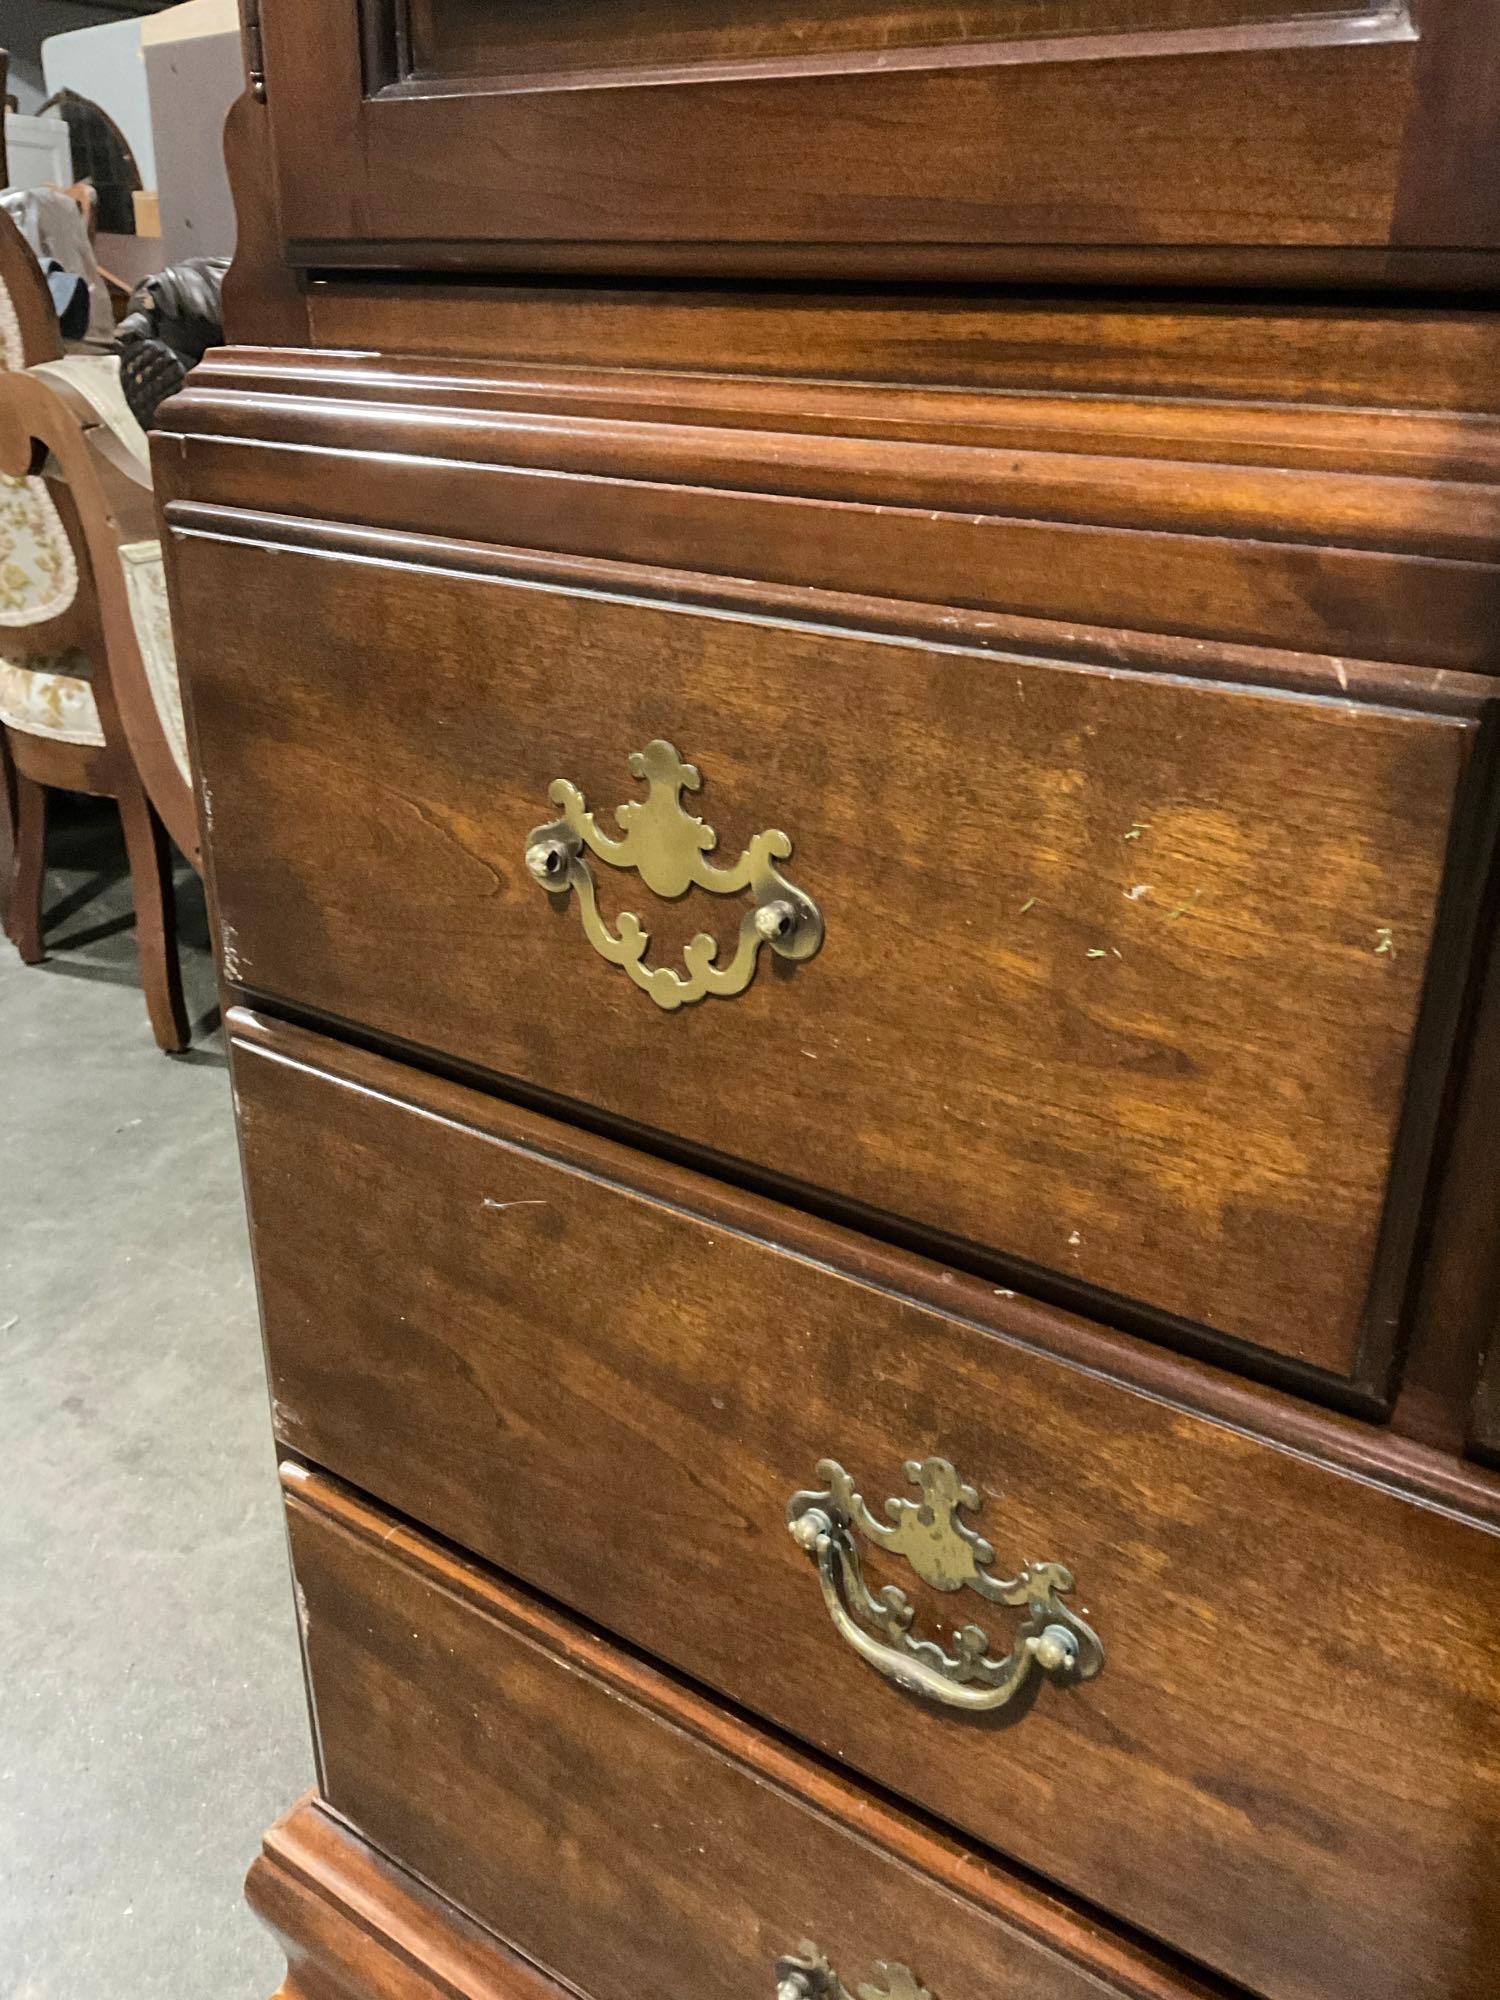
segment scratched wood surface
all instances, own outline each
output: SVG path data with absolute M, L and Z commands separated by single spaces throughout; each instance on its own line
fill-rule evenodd
M 878 1975 L 879 1960 L 902 1960 L 946 2000 L 1208 2000 L 1208 1991 L 1094 1920 L 1079 1917 L 794 1751 L 784 1748 L 425 1540 L 325 1478 L 287 1467 L 288 1515 L 328 1803 L 359 1830 L 589 2000 L 758 2000 L 775 1982 L 775 1961 L 810 1937 L 854 1986 Z
M 955 1282 L 952 1314 L 900 1294 L 858 1239 L 805 1225 L 794 1251 L 777 1248 L 782 1212 L 674 1168 L 643 1170 L 632 1152 L 300 1032 L 236 1018 L 235 1068 L 252 1223 L 279 1434 L 290 1447 L 1069 1888 L 1278 2000 L 1325 2000 L 1343 1978 L 1365 2000 L 1475 2000 L 1500 1907 L 1479 1889 L 1474 1859 L 1500 1831 L 1500 1729 L 1496 1725 L 1500 1537 L 1361 1483 L 1292 1454 L 981 1330 Z M 948 1456 L 983 1495 L 976 1521 L 1006 1575 L 1033 1558 L 1065 1562 L 1109 1654 L 1100 1679 L 1068 1691 L 1044 1688 L 1011 1728 L 907 1700 L 856 1660 L 829 1624 L 809 1562 L 785 1530 L 785 1506 L 828 1456 L 846 1465 L 874 1508 L 906 1489 L 904 1460 Z M 916 1591 L 925 1629 L 943 1635 L 975 1615 L 1006 1647 L 1007 1613 L 923 1593 L 903 1563 L 883 1562 L 878 1577 Z
M 494 1070 L 1154 1312 L 1380 1390 L 1393 1342 L 1405 1249 L 1381 1228 L 1468 723 L 1262 692 L 1017 662 L 605 600 L 383 562 L 335 560 L 192 533 L 177 537 L 176 578 L 230 980 Z M 699 806 L 731 858 L 756 830 L 781 827 L 795 844 L 787 872 L 822 908 L 827 943 L 810 965 L 765 964 L 747 993 L 665 1015 L 584 939 L 575 907 L 548 901 L 522 862 L 529 831 L 554 814 L 547 787 L 568 777 L 602 815 L 637 792 L 626 756 L 660 735 L 703 769 Z M 696 892 L 674 907 L 596 863 L 608 913 L 636 907 L 668 962 L 696 929 L 731 936 L 742 910 Z
M 1424 0 L 1419 35 L 1406 9 L 1172 0 L 1071 0 L 949 8 L 818 3 L 686 10 L 678 0 L 620 10 L 419 6 L 411 18 L 387 0 L 358 14 L 338 0 L 265 0 L 261 12 L 281 219 L 299 265 L 761 277 L 1259 283 L 1485 283 L 1500 245 L 1500 199 L 1493 191 L 1500 78 L 1488 58 L 1484 10 L 1460 0 Z M 625 44 L 644 72 L 619 68 Z

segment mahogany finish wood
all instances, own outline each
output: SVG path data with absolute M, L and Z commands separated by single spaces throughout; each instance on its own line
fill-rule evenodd
M 247 1880 L 248 1899 L 287 1951 L 288 1975 L 277 2000 L 564 2000 L 568 1990 L 554 1983 L 448 1903 L 387 1860 L 314 1801 L 307 1800 L 270 1830 Z
M 1474 988 L 1466 1062 L 1449 1084 L 1453 1111 L 1446 1122 L 1447 1146 L 1431 1212 L 1411 1324 L 1410 1349 L 1394 1419 L 1404 1433 L 1450 1451 L 1461 1450 L 1471 1429 L 1477 1448 L 1500 1446 L 1500 1424 L 1491 1415 L 1493 1391 L 1481 1385 L 1477 1407 L 1472 1402 L 1478 1358 L 1493 1346 L 1500 1315 L 1500 1128 L 1493 1111 L 1500 1098 L 1500 941 L 1490 915 Z M 1493 1358 L 1487 1382 L 1500 1382 Z
M 1481 309 L 1344 302 L 1336 298 L 1244 302 L 1131 293 L 1096 296 L 1018 289 L 999 291 L 701 286 L 558 286 L 350 276 L 313 278 L 305 295 L 307 321 L 298 338 L 318 350 L 361 350 L 381 357 L 381 372 L 398 380 L 418 374 L 407 357 L 473 360 L 509 377 L 519 361 L 613 370 L 617 393 L 630 394 L 637 370 L 666 370 L 700 379 L 710 365 L 775 391 L 765 378 L 792 377 L 801 391 L 851 382 L 894 389 L 898 410 L 914 385 L 1083 393 L 1083 415 L 1104 413 L 1112 396 L 1163 399 L 1209 404 L 1200 417 L 1211 423 L 1222 401 L 1281 403 L 1283 420 L 1296 423 L 1309 406 L 1345 406 L 1345 424 L 1378 433 L 1391 409 L 1437 411 L 1462 435 L 1464 414 L 1500 410 L 1500 321 Z M 196 387 L 233 363 L 219 355 Z
M 666 2000 L 688 1988 L 710 2000 L 736 2000 L 774 1986 L 774 1961 L 809 1937 L 859 1981 L 882 1958 L 908 1962 L 935 1994 L 1042 2000 L 1208 2000 L 1204 1987 L 951 1842 L 794 1750 L 776 1744 L 667 1678 L 447 1552 L 328 1479 L 291 1463 L 282 1471 L 320 1753 L 320 1790 L 335 1810 L 547 1970 L 562 1969 L 598 2000 Z M 484 1844 L 467 1837 L 475 1823 L 493 1830 Z
M 1248 399 L 947 396 L 836 385 L 601 377 L 600 372 L 457 370 L 335 356 L 250 355 L 205 370 L 162 412 L 162 427 L 187 441 L 157 458 L 166 501 L 184 493 L 251 510 L 541 552 L 635 565 L 631 593 L 680 597 L 711 580 L 752 577 L 791 595 L 799 619 L 839 619 L 841 598 L 872 595 L 926 608 L 931 635 L 1076 658 L 1082 626 L 1134 664 L 1137 633 L 1176 645 L 1172 670 L 1209 673 L 1219 644 L 1327 659 L 1326 685 L 1346 695 L 1349 662 L 1493 674 L 1500 585 L 1493 538 L 1497 425 L 1492 420 L 1246 406 Z
M 262 7 L 266 87 L 277 150 L 282 219 L 294 263 L 773 276 L 991 279 L 1046 270 L 1071 280 L 1213 275 L 1229 283 L 1399 278 L 1404 257 L 1418 282 L 1493 279 L 1500 238 L 1491 201 L 1468 191 L 1495 171 L 1500 91 L 1474 7 L 1461 0 L 1373 7 L 1067 0 L 1041 6 L 806 5 L 685 8 L 671 0 L 631 10 L 405 6 L 304 0 L 298 8 Z
M 870 1283 L 854 1245 L 830 1233 L 794 1258 L 776 1247 L 781 1218 L 765 1203 L 725 1215 L 711 1185 L 677 1173 L 668 1192 L 643 1197 L 629 1152 L 447 1088 L 435 1099 L 389 1063 L 348 1080 L 337 1046 L 276 1033 L 235 1051 L 236 1089 L 279 1435 L 285 1444 L 1084 1896 L 1270 1995 L 1322 1996 L 1342 1977 L 1367 1998 L 1450 1994 L 1477 1973 L 1484 1931 L 1455 1922 L 1478 1844 L 1500 1835 L 1500 1737 L 1476 1758 L 1467 1717 L 1500 1695 L 1500 1539 L 1129 1392 Z M 1062 1695 L 1046 1689 L 1009 1730 L 909 1700 L 856 1661 L 827 1621 L 807 1559 L 786 1533 L 785 1505 L 827 1456 L 847 1465 L 872 1503 L 904 1489 L 903 1460 L 946 1455 L 984 1496 L 977 1523 L 1007 1574 L 1038 1553 L 1067 1563 L 1110 1655 L 1101 1679 Z M 1401 1731 L 1370 1742 L 1355 1718 L 1399 1712 Z M 1070 1811 L 1073 1794 L 1110 1799 L 1109 1814 Z M 936 1630 L 965 1621 L 970 1607 L 943 1606 Z M 356 1213 L 328 1192 L 358 1185 Z
M 764 1198 L 727 1180 L 711 1180 L 680 1164 L 629 1148 L 632 1186 L 672 1207 L 690 1190 L 701 1208 L 711 1188 L 715 1218 L 749 1236 L 763 1235 L 765 1214 L 775 1213 L 777 1243 L 808 1262 L 825 1262 L 836 1242 L 851 1252 L 846 1260 L 864 1282 L 918 1301 L 941 1314 L 959 1317 L 1002 1338 L 1129 1387 L 1179 1412 L 1201 1416 L 1487 1528 L 1500 1529 L 1500 1484 L 1485 1471 L 1361 1418 L 1320 1409 L 1300 1397 L 1165 1350 L 1158 1342 L 1111 1329 L 942 1262 Z M 376 1094 L 391 1094 L 392 1058 L 239 1004 L 227 1012 L 232 1047 L 256 1047 L 319 1072 L 334 1062 L 339 1076 Z M 589 1146 L 603 1144 L 618 1155 L 618 1143 L 454 1079 L 396 1063 L 398 1100 L 412 1097 L 467 1126 L 476 1122 L 476 1105 L 507 1105 L 510 1113 L 549 1135 L 549 1153 L 564 1136 L 586 1149 L 575 1160 L 587 1166 Z
M 156 449 L 228 997 L 243 1140 L 320 1749 L 320 1798 L 272 1835 L 250 1893 L 288 1947 L 288 2000 L 638 2000 L 642 1991 L 767 2000 L 777 1954 L 814 1935 L 853 1986 L 906 1957 L 939 2000 L 1110 1993 L 1146 2000 L 1488 2000 L 1500 1943 L 1497 1895 L 1500 1146 L 1493 721 L 1500 595 L 1500 32 L 1487 6 L 1246 0 L 638 0 L 245 0 L 251 85 L 230 126 L 242 245 L 226 299 L 232 340 L 164 410 Z M 839 1643 L 782 1511 L 824 1452 L 843 1457 L 875 1504 L 935 1449 L 979 1483 L 998 1561 L 1066 1560 L 1108 1651 L 1103 1675 L 986 1722 L 897 1694 Z M 723 850 L 779 824 L 830 926 L 818 960 L 669 1019 L 598 959 L 519 866 L 559 775 L 603 813 L 632 793 L 623 758 L 660 732 L 701 763 Z M 698 897 L 649 917 L 664 951 L 723 913 Z M 922 1621 L 948 1633 L 955 1604 L 917 1589 Z
M 244 608 L 193 660 L 198 759 L 222 836 L 216 883 L 231 981 L 441 1051 L 1011 1258 L 1383 1392 L 1403 1276 L 1377 1252 L 1468 725 L 1455 720 L 1011 661 L 583 597 L 234 539 L 231 520 L 213 534 L 177 525 L 177 599 L 191 640 L 216 602 Z M 817 896 L 828 930 L 820 957 L 788 979 L 768 969 L 733 1007 L 713 1000 L 669 1019 L 591 951 L 572 911 L 549 906 L 522 863 L 554 778 L 569 777 L 601 812 L 638 792 L 625 759 L 655 736 L 668 737 L 707 774 L 701 808 L 731 857 L 758 827 L 783 827 L 795 842 L 793 877 Z M 606 889 L 607 907 L 638 909 L 669 959 L 695 928 L 739 923 L 691 901 L 678 919 L 632 879 Z M 323 802 L 316 831 L 296 805 L 309 789 Z M 387 962 L 392 924 L 409 942 L 399 967 Z
M 1486 1355 L 1475 1400 L 1472 1435 L 1477 1450 L 1491 1458 L 1500 1460 L 1500 1340 L 1495 1329 L 1490 1328 Z

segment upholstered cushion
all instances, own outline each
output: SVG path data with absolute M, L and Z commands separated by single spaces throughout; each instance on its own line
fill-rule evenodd
M 90 681 L 90 662 L 81 652 L 71 650 L 22 662 L 0 656 L 0 723 L 26 734 L 42 736 L 77 744 L 99 746 L 105 742 Z
M 79 579 L 74 551 L 55 504 L 42 478 L 0 477 L 0 627 L 22 627 L 42 623 L 66 611 L 76 596 Z
M 17 370 L 24 366 L 24 342 L 18 315 L 10 290 L 6 285 L 0 283 L 0 369 Z
M 139 650 L 161 726 L 184 778 L 191 782 L 184 718 L 160 542 L 155 540 L 122 545 L 119 552 Z

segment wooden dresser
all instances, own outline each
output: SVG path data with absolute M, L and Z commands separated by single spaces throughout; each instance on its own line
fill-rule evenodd
M 1500 970 L 1494 939 L 1500 584 L 1500 48 L 1500 12 L 1485 0 L 907 0 L 262 0 L 245 23 L 253 85 L 230 124 L 241 225 L 229 339 L 164 411 L 155 451 L 196 754 L 319 1780 L 252 1869 L 250 1899 L 284 1940 L 297 2000 L 1462 2000 L 1500 1988 L 1500 1356 Z

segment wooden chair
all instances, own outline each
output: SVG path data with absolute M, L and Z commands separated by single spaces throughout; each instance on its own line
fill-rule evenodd
M 124 410 L 113 357 L 65 357 L 41 268 L 8 218 L 0 214 L 0 740 L 11 807 L 13 850 L 4 928 L 27 964 L 43 957 L 41 904 L 48 791 L 63 789 L 112 798 L 120 814 L 132 883 L 142 981 L 153 1032 L 163 1050 L 180 1051 L 189 1039 L 176 946 L 169 832 L 197 868 L 198 838 L 144 441 Z

